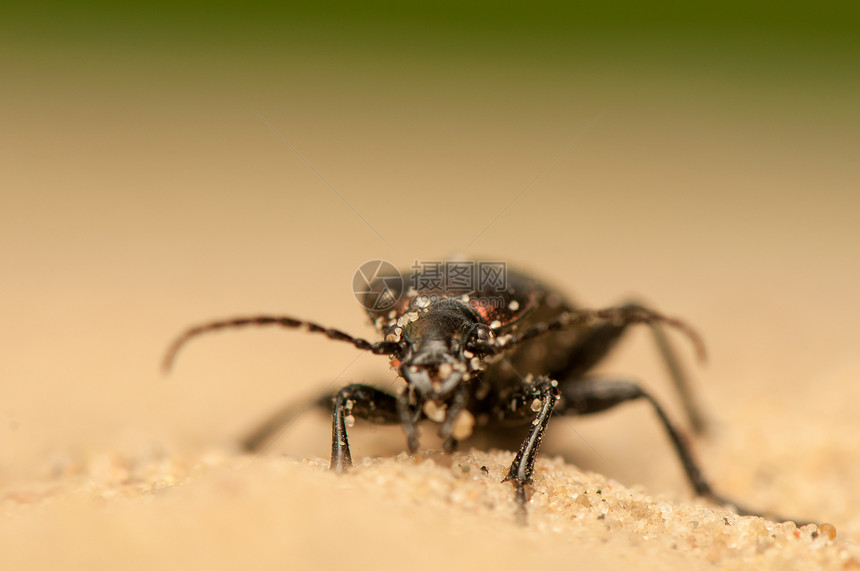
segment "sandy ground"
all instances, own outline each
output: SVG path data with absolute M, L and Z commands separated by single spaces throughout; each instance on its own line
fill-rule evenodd
M 517 525 L 510 487 L 500 483 L 513 454 L 476 452 L 449 456 L 436 453 L 367 460 L 350 475 L 339 477 L 328 472 L 325 460 L 276 457 L 259 459 L 212 453 L 199 457 L 154 456 L 133 458 L 116 453 L 93 457 L 85 466 L 65 466 L 67 473 L 29 492 L 8 492 L 4 501 L 4 561 L 13 568 L 64 566 L 73 567 L 109 567 L 118 563 L 132 568 L 250 567 L 333 567 L 345 564 L 361 567 L 462 568 L 560 564 L 566 560 L 587 568 L 750 568 L 765 569 L 856 568 L 858 549 L 843 537 L 833 538 L 833 527 L 774 522 L 755 517 L 741 517 L 711 505 L 649 494 L 640 486 L 629 488 L 599 474 L 583 472 L 559 459 L 540 462 L 526 526 Z M 50 542 L 52 549 L 33 549 L 34 538 Z
M 712 95 L 708 81 L 596 76 L 547 88 L 538 76 L 523 79 L 514 92 L 501 68 L 430 83 L 416 74 L 406 90 L 369 84 L 360 65 L 319 75 L 316 64 L 290 69 L 291 80 L 247 68 L 225 77 L 220 68 L 189 72 L 93 56 L 74 69 L 35 54 L 6 93 L 0 231 L 3 258 L 0 388 L 0 563 L 2 569 L 111 568 L 466 568 L 483 567 L 860 569 L 860 353 L 858 347 L 860 252 L 856 110 L 824 85 L 798 95 L 782 85 Z M 711 358 L 700 367 L 680 338 L 676 339 L 713 428 L 694 448 L 716 489 L 748 505 L 833 525 L 821 529 L 746 517 L 693 498 L 665 438 L 645 405 L 631 404 L 598 417 L 554 422 L 539 462 L 526 527 L 516 524 L 510 485 L 499 483 L 512 457 L 509 451 L 476 450 L 447 457 L 429 437 L 419 457 L 405 458 L 400 429 L 356 426 L 351 438 L 358 467 L 342 477 L 326 471 L 330 420 L 307 412 L 261 457 L 242 456 L 231 448 L 241 433 L 277 407 L 348 381 L 391 381 L 384 360 L 303 334 L 259 331 L 211 336 L 188 347 L 170 378 L 159 375 L 158 363 L 169 340 L 189 324 L 210 318 L 257 312 L 286 312 L 372 337 L 349 286 L 359 264 L 383 257 L 403 266 L 460 251 L 504 259 L 540 273 L 587 305 L 609 305 L 634 294 L 693 323 L 707 341 Z M 640 377 L 680 420 L 680 410 L 647 334 L 635 331 L 601 369 Z M 328 187 L 265 123 L 277 128 L 328 181 Z M 530 187 L 531 182 L 579 132 L 582 139 Z

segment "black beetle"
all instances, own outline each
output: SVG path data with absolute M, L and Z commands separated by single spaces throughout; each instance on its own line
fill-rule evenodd
M 611 349 L 631 324 L 649 324 L 695 431 L 704 427 L 677 361 L 660 326 L 676 327 L 692 341 L 701 360 L 706 354 L 699 335 L 683 321 L 666 316 L 634 302 L 598 310 L 578 309 L 558 292 L 527 274 L 507 270 L 504 289 L 488 286 L 466 294 L 453 294 L 440 287 L 415 289 L 402 280 L 393 286 L 390 280 L 377 279 L 371 283 L 367 296 L 385 295 L 396 302 L 383 309 L 367 309 L 369 317 L 384 340 L 372 342 L 315 323 L 286 316 L 252 316 L 212 322 L 191 328 L 174 340 L 164 359 L 165 371 L 170 368 L 179 349 L 192 337 L 215 330 L 248 326 L 276 326 L 302 329 L 352 344 L 358 349 L 389 356 L 393 367 L 405 381 L 405 388 L 395 395 L 366 384 L 351 384 L 318 399 L 316 404 L 332 412 L 332 434 L 331 469 L 342 473 L 352 465 L 346 427 L 357 417 L 378 424 L 401 424 L 406 434 L 409 453 L 418 450 L 417 423 L 427 420 L 438 423 L 445 450 L 450 452 L 475 430 L 493 431 L 512 426 L 529 426 L 505 480 L 513 483 L 521 515 L 525 516 L 526 486 L 531 483 L 537 451 L 552 414 L 582 415 L 603 411 L 621 403 L 641 399 L 651 404 L 669 437 L 696 494 L 733 507 L 742 515 L 760 515 L 716 494 L 702 474 L 685 440 L 657 401 L 637 383 L 628 379 L 586 375 Z M 246 450 L 258 450 L 284 423 L 283 415 L 278 415 L 242 442 Z

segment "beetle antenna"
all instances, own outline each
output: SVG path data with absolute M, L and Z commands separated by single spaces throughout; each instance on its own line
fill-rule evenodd
M 349 342 L 360 350 L 369 351 L 375 354 L 392 354 L 398 349 L 398 343 L 387 341 L 372 343 L 364 339 L 354 337 L 337 329 L 324 327 L 316 323 L 287 316 L 263 316 L 241 317 L 202 324 L 190 328 L 176 338 L 169 346 L 162 362 L 162 369 L 165 374 L 170 371 L 178 353 L 189 340 L 202 334 L 224 329 L 263 326 L 276 326 L 291 329 L 299 328 L 311 332 L 320 333 L 333 340 Z
M 707 354 L 704 342 L 700 335 L 684 321 L 678 319 L 665 316 L 657 312 L 638 305 L 627 305 L 596 310 L 579 309 L 565 312 L 546 322 L 536 324 L 505 340 L 505 336 L 501 336 L 494 344 L 494 352 L 499 352 L 507 350 L 523 342 L 550 332 L 565 330 L 577 327 L 589 326 L 599 321 L 608 321 L 614 324 L 621 325 L 640 323 L 650 324 L 661 323 L 679 330 L 693 343 L 698 359 L 702 362 L 707 361 Z

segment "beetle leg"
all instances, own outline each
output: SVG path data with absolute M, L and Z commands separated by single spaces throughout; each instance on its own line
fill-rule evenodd
M 449 453 L 456 451 L 458 441 L 452 434 L 456 422 L 459 416 L 466 407 L 469 401 L 469 393 L 467 385 L 462 384 L 454 394 L 447 406 L 445 419 L 439 428 L 438 434 L 440 438 L 444 438 L 443 445 L 443 449 Z
M 516 391 L 507 402 L 505 410 L 500 412 L 508 418 L 522 417 L 530 411 L 537 413 L 532 423 L 528 435 L 518 451 L 506 477 L 503 481 L 512 481 L 515 488 L 516 500 L 519 506 L 519 519 L 524 522 L 526 513 L 526 500 L 525 486 L 532 483 L 535 460 L 542 438 L 559 396 L 558 383 L 546 377 L 539 377 Z
M 583 333 L 583 338 L 571 351 L 564 369 L 556 373 L 556 378 L 565 379 L 575 377 L 579 378 L 592 368 L 609 353 L 631 324 L 615 324 L 610 322 L 593 326 Z M 660 354 L 675 388 L 679 395 L 692 428 L 697 433 L 702 433 L 707 425 L 693 396 L 688 378 L 660 323 L 649 324 Z M 648 310 L 648 308 L 632 301 L 622 306 L 623 308 Z
M 682 464 L 688 479 L 696 494 L 707 497 L 715 497 L 714 493 L 702 474 L 687 444 L 679 432 L 674 426 L 659 403 L 637 383 L 625 379 L 613 378 L 585 378 L 562 384 L 561 393 L 564 401 L 559 412 L 563 412 L 583 415 L 601 412 L 624 402 L 643 399 L 651 404 L 669 437 Z
M 417 423 L 421 415 L 423 400 L 420 395 L 415 393 L 414 389 L 410 386 L 399 395 L 396 399 L 395 407 L 397 416 L 397 420 L 402 426 L 407 438 L 407 446 L 408 452 L 412 457 L 419 448 L 419 443 Z M 416 402 L 414 403 L 410 402 L 413 398 Z
M 721 504 L 733 507 L 739 515 L 749 515 L 766 517 L 780 521 L 791 519 L 769 514 L 764 514 L 749 509 L 740 505 L 736 502 L 716 493 L 705 478 L 686 441 L 680 432 L 676 429 L 659 403 L 635 382 L 629 380 L 616 378 L 584 378 L 561 384 L 562 401 L 557 412 L 571 414 L 589 414 L 603 411 L 624 402 L 643 399 L 650 403 L 671 441 L 688 479 L 696 494 Z
M 333 397 L 332 432 L 332 445 L 330 470 L 338 472 L 343 472 L 350 468 L 352 464 L 347 434 L 346 417 L 365 419 L 377 424 L 391 424 L 400 422 L 400 418 L 397 408 L 397 398 L 372 386 L 360 384 L 352 384 L 344 387 Z

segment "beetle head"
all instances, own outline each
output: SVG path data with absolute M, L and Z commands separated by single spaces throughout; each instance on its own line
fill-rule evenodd
M 492 338 L 493 334 L 489 327 L 481 323 L 479 315 L 466 303 L 445 299 L 432 304 L 424 309 L 405 313 L 388 331 L 387 339 L 395 340 L 400 343 L 401 351 L 393 357 L 399 364 L 400 373 L 411 387 L 426 399 L 443 400 L 459 386 L 484 369 L 483 359 L 474 352 L 472 345 L 478 342 L 485 342 Z

